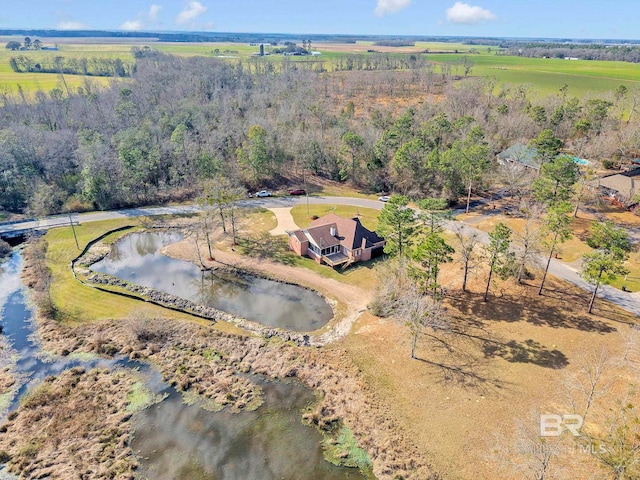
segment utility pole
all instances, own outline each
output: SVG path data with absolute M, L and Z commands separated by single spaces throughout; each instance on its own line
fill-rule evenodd
M 68 213 L 69 217 L 70 225 L 72 230 L 76 246 L 78 250 L 80 249 L 75 229 L 73 224 L 71 212 Z
M 303 167 L 303 181 L 306 199 L 307 211 L 307 215 L 310 215 L 309 200 L 309 196 L 306 183 L 306 178 L 305 174 L 306 168 Z

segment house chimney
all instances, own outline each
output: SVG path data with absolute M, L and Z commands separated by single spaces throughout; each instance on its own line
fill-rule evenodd
M 332 237 L 336 237 L 337 232 L 336 231 L 336 227 L 332 225 L 330 228 L 330 233 Z

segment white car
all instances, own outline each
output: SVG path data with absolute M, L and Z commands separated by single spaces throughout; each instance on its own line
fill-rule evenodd
M 267 190 L 263 190 L 258 192 L 254 195 L 257 197 L 271 197 L 273 193 Z
M 385 195 L 380 197 L 379 196 L 379 201 L 384 202 L 388 202 L 390 200 L 390 196 Z

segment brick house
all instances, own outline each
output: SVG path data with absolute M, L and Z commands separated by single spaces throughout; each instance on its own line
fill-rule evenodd
M 312 222 L 311 227 L 287 232 L 289 237 L 289 247 L 300 256 L 307 256 L 322 264 L 326 264 L 332 267 L 366 261 L 376 256 L 381 255 L 386 241 L 381 237 L 364 227 L 357 218 L 343 218 L 333 214 L 328 214 Z

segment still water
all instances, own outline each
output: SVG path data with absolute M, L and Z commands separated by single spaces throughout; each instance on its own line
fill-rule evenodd
M 271 382 L 252 375 L 251 380 L 259 383 L 263 391 L 264 404 L 252 412 L 231 413 L 227 410 L 214 413 L 183 403 L 181 395 L 161 381 L 159 373 L 152 366 L 122 359 L 77 359 L 66 357 L 43 356 L 33 321 L 33 312 L 27 301 L 26 292 L 20 278 L 23 261 L 21 254 L 17 249 L 10 258 L 0 263 L 0 325 L 16 358 L 16 369 L 20 375 L 22 386 L 11 402 L 10 410 L 16 409 L 22 395 L 49 375 L 55 375 L 75 366 L 110 368 L 135 368 L 153 393 L 168 393 L 166 399 L 134 416 L 135 434 L 131 445 L 141 461 L 143 474 L 152 479 L 201 480 L 215 479 L 234 480 L 306 479 L 313 480 L 366 479 L 357 469 L 336 467 L 324 460 L 320 443 L 321 437 L 318 431 L 302 423 L 302 410 L 315 400 L 312 391 L 296 382 Z M 157 251 L 159 243 L 153 240 L 149 250 Z M 5 417 L 6 412 L 0 412 L 0 425 Z M 7 475 L 0 464 L 0 476 Z M 170 275 L 160 269 L 158 275 Z M 147 252 L 143 248 L 139 255 L 144 256 Z
M 332 309 L 322 297 L 315 292 L 299 287 L 243 274 L 215 271 L 203 272 L 192 263 L 167 257 L 159 252 L 161 248 L 182 239 L 177 233 L 135 233 L 125 237 L 114 244 L 108 256 L 91 266 L 92 270 L 112 275 L 136 284 L 152 288 L 270 326 L 303 332 L 316 330 L 326 324 L 333 316 Z
M 179 394 L 174 393 L 161 403 L 142 412 L 136 417 L 136 432 L 131 446 L 145 462 L 144 475 L 159 480 L 281 480 L 320 480 L 361 479 L 366 478 L 356 469 L 337 467 L 324 460 L 320 444 L 321 436 L 319 432 L 301 422 L 301 410 L 316 400 L 310 390 L 295 382 L 270 382 L 252 378 L 262 386 L 264 403 L 254 412 L 232 413 L 226 410 L 214 414 L 194 406 L 185 406 Z

